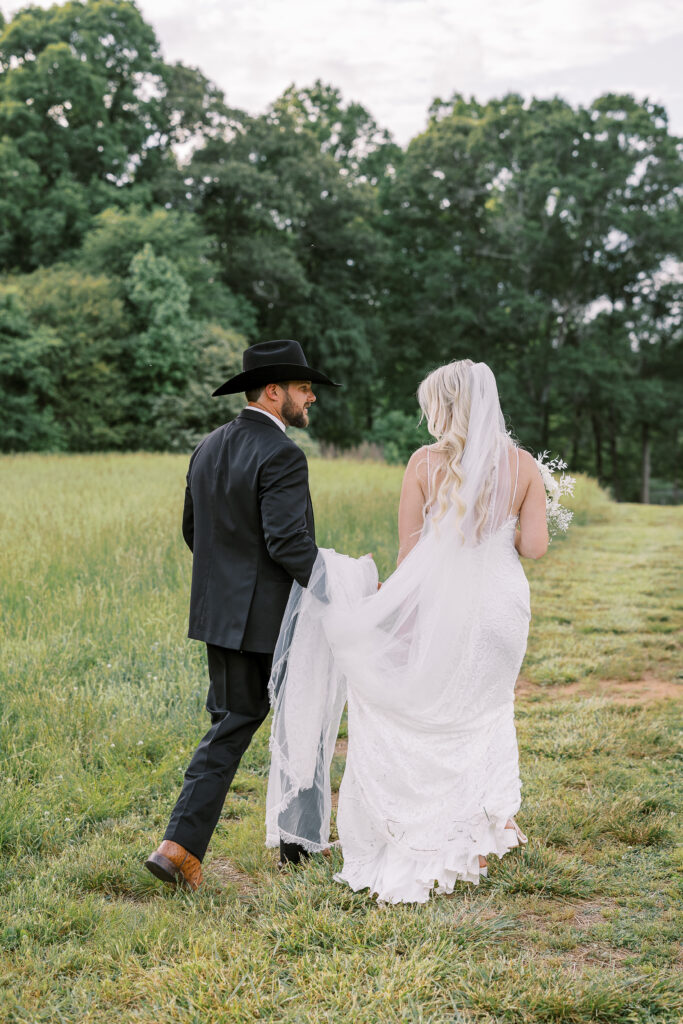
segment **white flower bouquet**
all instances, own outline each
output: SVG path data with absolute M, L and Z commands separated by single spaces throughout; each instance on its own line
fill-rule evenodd
M 560 503 L 560 498 L 566 495 L 572 496 L 574 492 L 575 479 L 564 472 L 568 464 L 559 458 L 549 458 L 549 451 L 538 454 L 535 460 L 541 474 L 546 492 L 546 515 L 550 539 L 560 532 L 566 532 L 572 520 L 574 513 Z M 553 475 L 560 472 L 559 480 Z

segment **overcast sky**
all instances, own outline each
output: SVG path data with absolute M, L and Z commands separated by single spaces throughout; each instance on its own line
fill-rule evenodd
M 604 91 L 625 91 L 660 102 L 668 109 L 673 132 L 683 135 L 683 1 L 675 0 L 435 0 L 192 0 L 140 0 L 138 6 L 157 32 L 166 59 L 196 65 L 223 89 L 230 104 L 258 114 L 292 82 L 304 86 L 319 78 L 340 88 L 345 99 L 362 101 L 382 127 L 388 127 L 401 144 L 425 128 L 427 108 L 436 95 L 446 99 L 455 91 L 484 100 L 511 90 L 544 97 L 558 94 L 573 102 L 588 102 Z M 0 0 L 0 9 L 9 16 L 26 3 Z M 50 6 L 49 0 L 36 0 L 42 6 Z

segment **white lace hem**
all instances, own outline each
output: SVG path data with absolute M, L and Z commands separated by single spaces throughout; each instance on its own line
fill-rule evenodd
M 320 853 L 338 844 L 334 842 L 318 843 L 303 837 L 295 835 L 281 829 L 278 833 L 267 832 L 265 846 L 268 848 L 279 848 L 281 842 L 297 844 L 309 853 Z
M 427 903 L 433 890 L 437 894 L 452 894 L 456 881 L 463 881 L 478 885 L 483 869 L 479 867 L 479 856 L 487 857 L 493 855 L 501 858 L 510 850 L 519 846 L 520 842 L 514 829 L 504 827 L 509 815 L 502 824 L 488 823 L 471 836 L 469 843 L 456 849 L 448 848 L 427 858 L 412 856 L 399 847 L 386 843 L 372 858 L 355 860 L 346 856 L 342 871 L 334 875 L 334 881 L 348 884 L 355 893 L 368 888 L 371 895 L 377 895 L 377 903 Z

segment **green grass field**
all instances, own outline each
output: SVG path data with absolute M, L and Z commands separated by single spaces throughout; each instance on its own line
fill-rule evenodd
M 202 645 L 185 640 L 190 560 L 179 533 L 186 458 L 172 455 L 9 457 L 0 460 L 2 494 L 0 722 L 0 1021 L 33 1022 L 338 1022 L 653 1022 L 672 1024 L 683 1014 L 683 989 L 677 939 L 676 812 L 680 813 L 679 756 L 682 598 L 677 588 L 683 508 L 615 506 L 587 479 L 577 485 L 575 524 L 540 563 L 525 564 L 531 582 L 533 623 L 517 708 L 523 790 L 520 824 L 530 837 L 529 848 L 489 862 L 489 880 L 422 907 L 381 908 L 330 879 L 338 858 L 285 874 L 275 871 L 276 854 L 263 846 L 263 808 L 268 765 L 266 729 L 261 731 L 242 763 L 206 860 L 206 887 L 195 896 L 163 888 L 141 866 L 160 838 L 188 760 L 208 721 L 203 709 L 207 682 Z M 357 555 L 372 551 L 384 577 L 396 552 L 395 517 L 401 470 L 376 464 L 315 460 L 310 471 L 320 542 Z M 333 776 L 341 778 L 342 743 Z

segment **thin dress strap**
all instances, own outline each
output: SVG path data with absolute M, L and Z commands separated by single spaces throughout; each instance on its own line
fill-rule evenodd
M 430 468 L 430 449 L 428 445 L 427 450 L 427 506 L 429 506 L 431 497 Z

